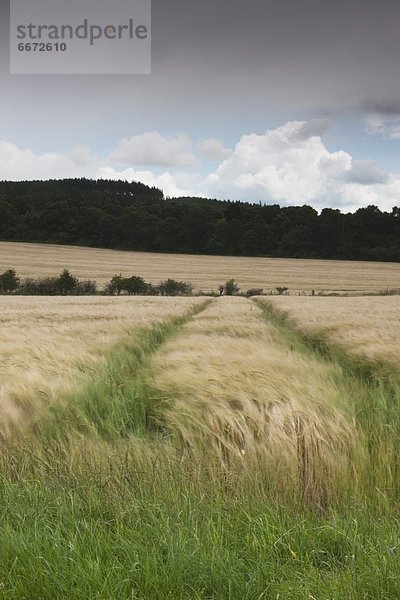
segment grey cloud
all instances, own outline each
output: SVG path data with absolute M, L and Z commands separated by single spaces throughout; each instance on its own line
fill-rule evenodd
M 377 113 L 385 115 L 400 115 L 400 96 L 389 98 L 370 98 L 361 104 L 361 107 L 365 110 L 369 112 Z
M 221 161 L 227 158 L 232 155 L 232 150 L 224 147 L 223 143 L 221 140 L 214 138 L 209 138 L 200 141 L 196 145 L 197 150 L 206 158 L 211 161 Z
M 2 89 L 9 89 L 20 114 L 27 86 L 32 103 L 40 106 L 44 116 L 57 105 L 63 113 L 71 104 L 78 114 L 84 105 L 99 111 L 117 103 L 119 114 L 132 115 L 132 101 L 142 115 L 163 111 L 181 118 L 184 112 L 196 114 L 200 106 L 202 114 L 221 111 L 222 119 L 243 110 L 244 103 L 260 113 L 271 107 L 288 109 L 344 106 L 359 104 L 366 89 L 370 93 L 383 88 L 393 98 L 400 89 L 398 70 L 400 54 L 398 18 L 400 6 L 390 0 L 335 0 L 279 0 L 204 0 L 200 3 L 183 0 L 153 0 L 153 73 L 151 77 L 113 77 L 111 86 L 104 86 L 104 77 L 77 78 L 58 78 L 56 87 L 53 78 L 9 78 L 5 63 L 0 83 Z M 7 56 L 8 36 L 7 11 L 4 3 L 0 17 L 2 55 Z
M 190 166 L 196 164 L 197 160 L 191 152 L 193 144 L 191 139 L 186 135 L 182 134 L 171 137 L 164 137 L 157 132 L 153 131 L 134 136 L 130 138 L 124 138 L 120 140 L 115 151 L 110 155 L 110 159 L 115 162 L 130 165 L 139 165 L 171 167 L 180 166 Z
M 314 119 L 304 123 L 296 134 L 296 138 L 305 140 L 315 136 L 320 136 L 331 128 L 331 123 L 330 119 Z
M 379 184 L 383 184 L 387 183 L 389 179 L 389 175 L 380 169 L 379 165 L 374 160 L 353 160 L 351 170 L 345 175 L 348 182 L 364 185 Z

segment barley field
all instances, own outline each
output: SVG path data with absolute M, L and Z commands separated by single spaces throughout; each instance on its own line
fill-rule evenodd
M 218 285 L 231 278 L 237 280 L 242 291 L 252 288 L 263 288 L 266 293 L 280 286 L 288 287 L 291 293 L 318 291 L 330 292 L 363 293 L 370 291 L 379 291 L 400 287 L 400 263 L 378 263 L 370 262 L 259 258 L 183 255 L 147 253 L 51 245 L 7 242 L 0 242 L 0 273 L 9 268 L 15 268 L 21 277 L 36 277 L 57 275 L 66 267 L 81 279 L 94 279 L 101 285 L 110 280 L 113 275 L 120 273 L 125 276 L 136 274 L 153 284 L 170 277 L 171 278 L 190 282 L 196 291 L 216 291 Z
M 314 296 L 242 298 L 20 297 L 0 297 L 0 376 L 2 381 L 0 456 L 0 598 L 133 599 L 222 599 L 399 599 L 400 573 L 398 554 L 398 508 L 400 501 L 400 381 L 373 369 L 385 352 L 393 356 L 391 367 L 396 374 L 397 297 L 326 298 Z M 331 323 L 332 331 L 347 323 L 343 340 L 332 337 L 332 353 L 313 343 L 313 333 Z M 362 351 L 369 365 L 365 372 L 354 365 L 353 352 L 365 348 L 370 335 L 377 352 Z M 342 341 L 346 351 L 334 353 L 336 341 Z M 295 322 L 283 318 L 285 310 L 292 314 Z
M 357 433 L 352 425 L 353 415 L 340 387 L 335 384 L 335 373 L 331 365 L 325 365 L 287 349 L 274 325 L 263 322 L 261 309 L 249 300 L 227 297 L 213 303 L 184 326 L 180 335 L 165 344 L 162 352 L 157 353 L 153 362 L 153 382 L 161 397 L 173 399 L 173 407 L 167 414 L 167 421 L 171 423 L 171 429 L 197 454 L 203 444 L 214 453 L 224 467 L 232 460 L 239 460 L 257 472 L 255 465 L 264 464 L 281 491 L 290 488 L 291 494 L 305 483 L 299 479 L 297 446 L 300 430 L 307 459 L 304 464 L 307 492 L 318 505 L 326 501 L 327 495 L 335 492 L 335 478 L 352 477 L 351 456 L 354 462 L 357 451 Z M 325 481 L 317 479 L 323 471 Z
M 61 390 L 72 385 L 81 374 L 103 360 L 108 350 L 124 336 L 133 335 L 136 328 L 154 324 L 177 315 L 199 302 L 196 298 L 171 298 L 87 297 L 20 297 L 0 296 L 0 435 L 6 435 L 11 426 L 26 419 L 44 403 L 54 402 Z
M 286 311 L 298 324 L 304 331 L 325 334 L 328 339 L 341 345 L 350 353 L 362 356 L 372 361 L 384 360 L 388 362 L 398 369 L 400 368 L 400 296 L 382 296 L 341 298 L 333 297 L 294 297 L 284 296 L 271 298 L 274 305 L 280 310 Z

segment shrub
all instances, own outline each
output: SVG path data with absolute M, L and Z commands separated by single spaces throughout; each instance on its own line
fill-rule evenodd
M 157 285 L 153 285 L 152 283 L 146 283 L 146 290 L 145 294 L 148 296 L 155 296 L 159 295 L 159 290 Z
M 228 280 L 227 280 L 223 288 L 225 295 L 230 296 L 231 296 L 239 292 L 240 289 L 237 283 L 233 278 Z
M 275 288 L 279 295 L 281 295 L 288 291 L 288 288 L 286 287 L 279 286 Z
M 96 295 L 97 291 L 97 284 L 95 281 L 89 280 L 85 280 L 83 281 L 79 281 L 76 288 L 76 293 L 79 295 Z
M 18 295 L 32 295 L 49 296 L 73 294 L 76 295 L 95 295 L 97 292 L 97 286 L 96 282 L 91 280 L 81 281 L 75 278 L 72 279 L 76 281 L 74 287 L 67 285 L 70 278 L 62 277 L 60 285 L 60 277 L 51 277 L 34 279 L 32 278 L 27 278 L 22 281 L 17 291 Z
M 246 297 L 261 295 L 263 294 L 263 288 L 251 288 L 245 292 Z
M 160 282 L 157 287 L 160 295 L 168 296 L 187 295 L 185 296 L 191 295 L 192 291 L 192 287 L 189 283 L 181 281 L 176 281 L 172 279 L 167 279 L 166 281 Z
M 20 278 L 16 276 L 16 271 L 13 269 L 7 269 L 4 273 L 0 275 L 0 293 L 9 293 L 15 291 L 18 287 L 20 283 Z
M 57 293 L 61 295 L 67 295 L 73 293 L 76 289 L 78 287 L 79 281 L 76 277 L 72 275 L 68 269 L 64 269 L 58 278 L 55 279 L 55 288 Z
M 110 295 L 116 295 L 114 294 L 120 295 L 124 288 L 124 282 L 125 278 L 120 274 L 118 275 L 114 275 L 110 281 L 106 284 L 105 289 L 106 293 Z
M 130 295 L 145 295 L 147 291 L 148 286 L 143 278 L 139 276 L 133 276 L 129 278 L 124 278 L 122 284 L 123 288 L 122 289 Z
M 42 295 L 44 296 L 57 295 L 56 283 L 57 279 L 49 277 L 47 278 L 38 278 L 40 279 L 27 278 L 23 280 L 17 292 L 22 295 Z

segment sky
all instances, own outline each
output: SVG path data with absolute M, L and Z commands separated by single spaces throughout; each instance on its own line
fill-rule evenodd
M 166 196 L 193 195 L 257 202 L 337 208 L 347 212 L 372 204 L 389 211 L 400 204 L 400 8 L 397 0 L 206 0 L 152 0 L 152 73 L 148 75 L 9 75 L 9 2 L 0 1 L 0 178 L 9 180 L 81 177 L 128 179 L 160 187 Z M 113 16 L 118 12 L 118 0 L 110 1 Z

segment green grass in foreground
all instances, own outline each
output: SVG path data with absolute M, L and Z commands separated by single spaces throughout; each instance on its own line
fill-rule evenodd
M 148 384 L 150 356 L 191 317 L 186 317 L 151 328 L 116 348 L 99 374 L 89 376 L 87 386 L 38 419 L 32 430 L 4 445 L 0 461 L 0 599 L 168 599 L 351 599 L 398 599 L 400 595 L 400 544 L 397 489 L 382 490 L 383 503 L 373 491 L 380 464 L 375 461 L 370 496 L 354 494 L 350 502 L 321 512 L 295 499 L 275 497 L 268 486 L 268 473 L 247 472 L 234 463 L 231 472 L 221 471 L 207 452 L 195 458 L 183 451 L 159 424 L 160 400 Z M 381 400 L 373 406 L 374 431 L 384 431 L 391 414 L 387 385 L 381 384 Z M 348 371 L 346 380 L 352 400 L 365 387 L 359 376 Z M 282 335 L 301 352 L 312 351 L 298 338 L 281 322 Z M 367 431 L 365 414 L 358 423 Z M 391 450 L 396 438 L 389 436 Z M 380 445 L 386 440 L 376 433 Z
M 49 486 L 33 481 L 16 484 L 3 480 L 1 484 L 1 548 L 0 593 L 5 598 L 47 599 L 60 598 L 155 598 L 216 598 L 319 598 L 366 598 L 375 599 L 398 598 L 400 593 L 398 521 L 376 517 L 363 513 L 343 515 L 333 514 L 320 518 L 312 512 L 300 514 L 272 506 L 265 499 L 253 498 L 242 489 L 234 499 L 217 492 L 206 494 L 206 489 L 185 489 L 185 484 L 156 470 L 151 474 L 142 472 L 139 492 L 125 480 L 113 481 L 105 477 L 96 481 L 51 482 Z

